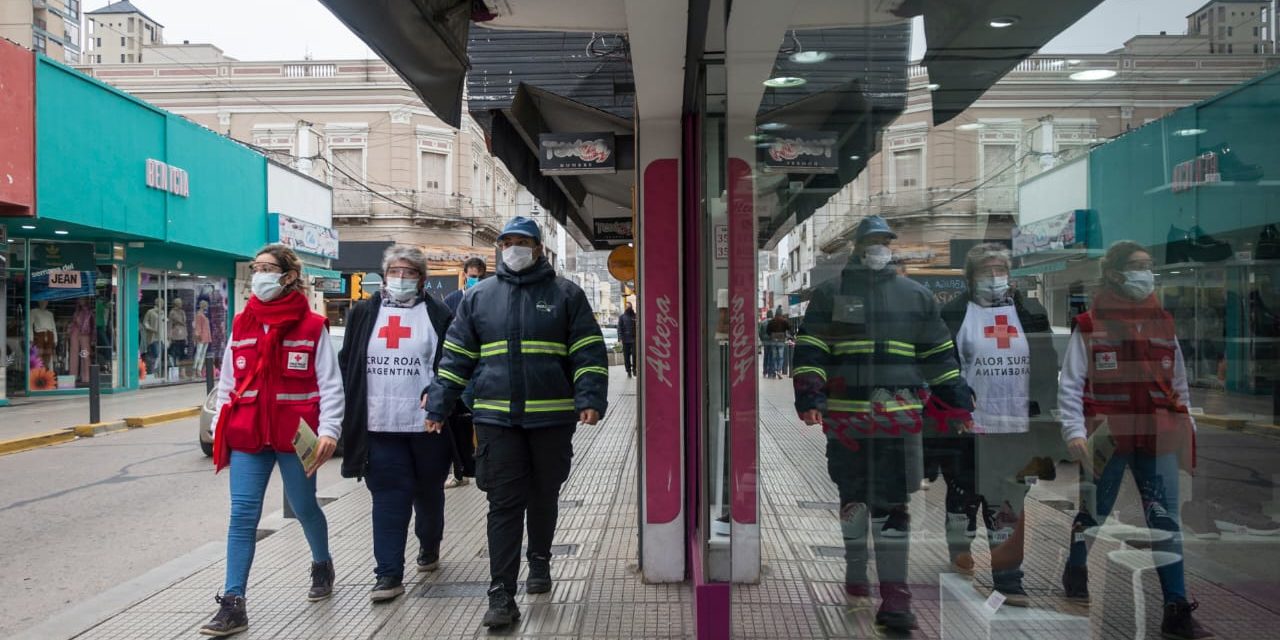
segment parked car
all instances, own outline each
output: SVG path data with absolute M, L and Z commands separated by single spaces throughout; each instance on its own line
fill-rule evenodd
M 216 387 L 209 392 L 203 405 L 200 417 L 198 439 L 201 450 L 205 456 L 213 456 L 212 424 L 216 414 L 217 391 Z M 340 350 L 342 346 L 345 334 L 345 327 L 330 327 L 329 332 L 331 343 L 335 351 Z M 340 440 L 335 455 L 340 457 L 342 450 L 342 443 Z
M 607 351 L 612 352 L 619 349 L 618 331 L 616 326 L 602 326 L 602 331 L 606 346 Z

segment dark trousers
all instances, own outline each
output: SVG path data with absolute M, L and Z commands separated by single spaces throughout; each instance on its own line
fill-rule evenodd
M 634 375 L 636 370 L 635 361 L 635 342 L 627 342 L 623 341 L 622 345 L 625 369 L 628 375 Z
M 837 440 L 828 438 L 826 449 L 829 477 L 837 486 L 841 504 L 841 526 L 846 558 L 846 583 L 850 585 L 868 585 L 867 568 L 868 560 L 867 535 L 869 526 L 876 553 L 877 573 L 882 586 L 906 586 L 909 549 L 909 537 L 891 539 L 884 535 L 883 527 L 892 512 L 899 511 L 906 515 L 909 493 L 919 487 L 907 487 L 906 447 L 902 438 L 859 438 L 857 451 Z
M 403 576 L 406 541 L 411 516 L 416 510 L 415 531 L 422 548 L 438 550 L 443 535 L 445 498 L 443 484 L 450 467 L 450 445 L 445 434 L 424 433 L 409 434 L 369 433 L 369 462 L 366 482 L 373 498 L 372 521 L 377 576 Z
M 460 481 L 463 477 L 475 477 L 474 442 L 474 428 L 472 420 L 472 414 L 469 410 L 457 411 L 448 418 L 448 428 L 447 432 L 450 438 L 453 476 Z
M 573 453 L 572 438 L 577 426 L 571 425 L 527 429 L 477 424 L 476 485 L 487 494 L 489 505 L 487 528 L 492 588 L 500 585 L 513 596 L 516 592 L 523 528 L 526 517 L 529 541 L 527 557 L 549 559 L 558 516 L 559 490 L 569 475 Z

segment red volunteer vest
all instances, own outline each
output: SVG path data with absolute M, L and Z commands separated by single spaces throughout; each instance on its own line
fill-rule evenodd
M 1104 311 L 1104 319 L 1099 318 L 1097 309 L 1077 316 L 1077 325 L 1086 346 L 1088 365 L 1083 404 L 1088 433 L 1092 434 L 1105 421 L 1116 443 L 1116 451 L 1120 453 L 1140 452 L 1154 455 L 1177 452 L 1190 462 L 1193 433 L 1187 414 L 1186 399 L 1178 396 L 1173 387 L 1177 345 L 1172 316 L 1158 307 L 1135 305 L 1132 309 L 1112 307 Z
M 309 313 L 284 335 L 275 362 L 261 362 L 261 368 L 238 398 L 234 396 L 226 409 L 231 411 L 219 429 L 226 428 L 226 443 L 230 450 L 256 452 L 269 448 L 282 452 L 294 452 L 292 441 L 301 418 L 315 431 L 318 427 L 320 394 L 315 367 L 316 352 L 326 321 L 323 317 Z M 266 336 L 261 325 L 233 334 L 231 343 L 232 361 L 222 365 L 233 367 L 237 389 L 243 387 L 246 379 L 260 366 L 261 345 L 265 346 Z

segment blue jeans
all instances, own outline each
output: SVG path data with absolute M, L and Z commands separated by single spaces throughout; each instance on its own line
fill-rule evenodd
M 227 541 L 227 564 L 224 594 L 245 595 L 250 570 L 256 549 L 257 527 L 261 516 L 263 500 L 272 471 L 278 462 L 287 499 L 302 527 L 311 550 L 313 562 L 330 561 L 327 522 L 316 497 L 316 477 L 308 478 L 296 454 L 266 450 L 255 454 L 232 450 L 230 461 L 230 482 L 231 510 Z
M 422 549 L 438 551 L 443 534 L 445 497 L 443 485 L 453 463 L 451 435 L 446 433 L 383 434 L 369 433 L 368 473 L 365 481 L 372 495 L 372 526 L 376 576 L 403 576 L 405 550 L 410 519 L 416 510 L 415 533 Z
M 1131 469 L 1138 488 L 1148 528 L 1167 531 L 1173 534 L 1169 539 L 1153 544 L 1152 549 L 1182 556 L 1182 546 L 1179 522 L 1178 456 L 1174 453 L 1155 455 L 1141 453 L 1117 454 L 1108 461 L 1096 483 L 1095 505 L 1091 513 L 1082 495 L 1082 509 L 1077 515 L 1072 533 L 1073 537 L 1067 564 L 1073 568 L 1087 565 L 1088 538 L 1077 534 L 1106 520 L 1112 510 L 1127 468 Z M 1157 568 L 1165 604 L 1186 599 L 1185 579 L 1183 561 Z

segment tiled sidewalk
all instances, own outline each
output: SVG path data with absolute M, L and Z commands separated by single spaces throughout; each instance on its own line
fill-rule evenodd
M 635 387 L 614 369 L 612 410 L 603 424 L 578 430 L 574 471 L 565 488 L 553 565 L 556 586 L 552 594 L 518 597 L 524 617 L 517 628 L 491 635 L 480 627 L 488 578 L 484 496 L 472 485 L 449 491 L 442 569 L 434 574 L 409 573 L 406 596 L 376 607 L 367 598 L 373 576 L 368 492 L 362 487 L 326 507 L 339 579 L 334 599 L 313 605 L 305 602 L 308 562 L 301 530 L 293 524 L 261 541 L 250 584 L 249 605 L 252 627 L 242 638 L 481 638 L 493 635 L 545 638 L 688 638 L 694 636 L 689 585 L 644 585 L 637 572 Z M 744 638 L 876 638 L 872 610 L 850 609 L 844 602 L 842 544 L 838 526 L 835 487 L 827 477 L 821 432 L 798 424 L 792 412 L 789 381 L 762 380 L 760 450 L 763 577 L 759 585 L 739 585 L 734 588 L 732 636 Z M 991 617 L 980 609 L 990 587 L 984 533 L 974 543 L 978 579 L 973 585 L 963 581 L 945 598 L 938 584 L 948 561 L 942 531 L 942 485 L 913 495 L 910 580 L 921 625 L 918 638 L 986 638 L 985 629 L 1018 620 L 1025 637 L 1005 630 L 989 637 L 1079 640 L 1084 637 L 1135 638 L 1132 573 L 1107 560 L 1118 544 L 1098 542 L 1091 555 L 1093 607 L 1070 606 L 1058 594 L 1075 486 L 1065 465 L 1058 481 L 1035 486 L 1028 501 L 1031 526 L 1025 569 L 1034 609 L 1020 611 L 1005 607 Z M 1197 614 L 1223 638 L 1272 638 L 1280 624 L 1279 538 L 1260 538 L 1228 533 L 1220 541 L 1186 541 L 1189 591 L 1203 604 Z M 221 585 L 224 565 L 219 561 L 118 614 L 77 637 L 89 639 L 190 639 L 215 610 L 212 598 Z M 1141 578 L 1147 637 L 1159 637 L 1160 601 L 1157 581 L 1149 570 Z M 1233 553 L 1260 567 L 1247 573 L 1223 565 Z M 1134 491 L 1128 485 L 1118 504 L 1130 523 Z M 956 593 L 973 601 L 967 608 L 954 603 Z M 407 551 L 410 568 L 417 549 L 411 542 Z

